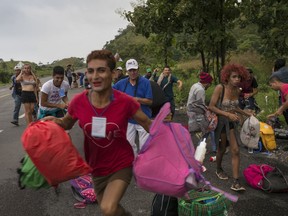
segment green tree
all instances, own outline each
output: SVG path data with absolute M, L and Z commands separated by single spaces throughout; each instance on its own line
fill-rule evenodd
M 276 58 L 280 56 L 284 56 L 288 54 L 288 9 L 286 0 L 242 0 L 241 7 L 243 14 L 241 17 L 241 24 L 244 28 L 249 24 L 256 24 L 258 28 L 258 34 L 261 39 L 261 45 L 259 49 L 260 53 L 266 57 L 271 58 Z
M 133 23 L 136 32 L 141 34 L 147 38 L 152 34 L 154 34 L 154 39 L 157 40 L 161 47 L 161 49 L 156 49 L 155 52 L 159 52 L 158 55 L 162 56 L 164 64 L 167 65 L 168 63 L 168 58 L 172 56 L 170 50 L 173 43 L 174 33 L 179 32 L 182 25 L 175 12 L 176 5 L 182 0 L 149 0 L 142 4 L 134 7 L 134 11 L 124 11 L 124 15 L 129 22 Z
M 146 46 L 149 44 L 148 39 L 141 35 L 135 33 L 135 29 L 133 26 L 129 25 L 126 29 L 122 30 L 122 29 L 117 32 L 119 33 L 115 38 L 115 39 L 108 42 L 104 45 L 104 48 L 109 50 L 113 52 L 114 53 L 118 52 L 119 53 L 121 58 L 125 61 L 129 59 L 130 58 L 134 58 L 139 62 L 141 62 L 145 64 L 149 62 L 149 56 L 147 56 L 145 50 L 146 50 Z
M 178 46 L 192 54 L 200 53 L 202 64 L 204 70 L 209 71 L 210 65 L 216 59 L 217 72 L 219 73 L 220 69 L 226 62 L 226 53 L 229 49 L 236 48 L 236 41 L 231 32 L 235 24 L 235 20 L 239 17 L 240 11 L 237 0 L 207 0 L 203 1 L 179 0 L 148 0 L 146 3 L 135 6 L 133 12 L 129 11 L 124 13 L 127 19 L 134 24 L 136 31 L 147 37 L 154 33 L 156 40 L 158 40 L 162 47 L 160 55 L 164 57 L 165 65 L 168 61 L 168 57 L 172 54 L 168 52 L 173 48 L 176 34 L 178 34 L 177 38 Z
M 178 4 L 177 11 L 177 15 L 183 24 L 182 35 L 179 39 L 179 45 L 190 51 L 192 53 L 199 53 L 201 57 L 202 66 L 204 70 L 208 72 L 215 59 L 216 61 L 216 70 L 219 76 L 220 67 L 222 67 L 226 62 L 226 52 L 232 49 L 236 49 L 236 41 L 231 32 L 240 13 L 237 0 L 212 0 L 200 1 L 182 0 L 180 4 Z

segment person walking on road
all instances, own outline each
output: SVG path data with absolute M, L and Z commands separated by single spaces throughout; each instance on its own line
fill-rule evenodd
M 152 76 L 152 69 L 151 68 L 147 68 L 146 70 L 146 74 L 143 76 L 147 79 L 150 79 Z
M 16 81 L 21 83 L 22 91 L 21 97 L 21 101 L 24 105 L 25 113 L 25 118 L 27 126 L 33 121 L 33 113 L 35 104 L 38 103 L 37 93 L 38 89 L 37 78 L 31 69 L 31 65 L 29 64 L 24 64 L 23 68 L 19 75 L 17 76 Z
M 126 63 L 126 69 L 128 72 L 128 77 L 124 79 L 118 81 L 113 87 L 113 88 L 123 92 L 133 97 L 136 101 L 140 103 L 142 111 L 151 119 L 152 113 L 151 108 L 153 96 L 152 93 L 152 89 L 150 83 L 150 81 L 143 77 L 139 75 L 139 67 L 138 62 L 134 59 L 129 59 Z M 138 152 L 141 149 L 149 135 L 142 126 L 138 124 L 134 119 L 130 119 L 128 125 L 127 134 L 127 138 L 133 149 L 136 156 Z M 138 131 L 139 138 L 139 150 L 135 141 L 135 140 Z
M 222 160 L 226 150 L 227 141 L 229 141 L 230 147 L 230 151 L 232 155 L 232 167 L 233 183 L 231 189 L 235 191 L 243 191 L 246 189 L 239 183 L 239 171 L 240 157 L 239 146 L 241 142 L 239 135 L 238 127 L 241 120 L 240 115 L 250 116 L 252 114 L 245 110 L 241 110 L 239 107 L 239 100 L 238 100 L 240 92 L 239 87 L 238 87 L 241 80 L 246 80 L 248 77 L 248 71 L 242 66 L 234 64 L 231 64 L 224 66 L 221 72 L 221 82 L 223 83 L 216 86 L 210 100 L 209 109 L 214 112 L 218 115 L 218 122 L 217 126 L 215 130 L 215 141 L 218 148 L 216 157 L 216 161 L 217 167 L 216 174 L 219 179 L 226 180 L 229 178 L 222 168 Z
M 22 88 L 20 83 L 18 82 L 16 82 L 16 77 L 20 74 L 21 70 L 21 67 L 17 66 L 14 67 L 15 74 L 11 77 L 12 85 L 9 89 L 12 90 L 12 96 L 14 100 L 14 104 L 13 119 L 11 122 L 13 124 L 17 126 L 19 126 L 19 113 L 21 106 L 21 100 Z
M 205 101 L 206 97 L 205 91 L 211 86 L 213 79 L 211 75 L 209 73 L 205 72 L 201 72 L 199 75 L 199 82 L 196 83 L 191 86 L 187 102 L 188 127 L 191 135 L 192 141 L 195 146 L 197 146 L 202 138 L 206 135 L 205 139 L 210 134 L 206 132 L 206 128 L 204 128 L 203 121 L 200 120 L 204 117 L 205 113 L 203 113 L 203 109 L 197 109 L 197 106 L 203 107 L 207 106 Z M 216 148 L 214 140 L 211 140 L 213 149 L 216 153 Z M 211 136 L 214 137 L 214 134 Z M 214 133 L 214 130 L 213 132 L 210 133 Z
M 82 87 L 84 87 L 84 80 L 85 74 L 82 72 L 77 72 L 77 74 L 79 78 L 79 82 L 80 86 L 79 85 L 80 89 Z
M 155 77 L 154 80 L 154 81 L 158 83 L 158 84 L 162 89 L 164 91 L 165 95 L 168 99 L 171 105 L 172 119 L 175 113 L 175 105 L 173 88 L 173 84 L 176 83 L 180 91 L 182 88 L 182 81 L 178 79 L 178 78 L 171 74 L 171 70 L 169 66 L 165 66 L 162 73 L 161 73 L 159 77 Z
M 92 173 L 95 191 L 97 195 L 97 199 L 102 215 L 107 216 L 115 215 L 124 216 L 132 215 L 121 206 L 120 202 L 132 178 L 132 168 L 134 157 L 132 148 L 126 138 L 128 121 L 131 117 L 139 123 L 148 134 L 151 121 L 141 110 L 139 102 L 131 97 L 119 91 L 112 88 L 112 79 L 116 63 L 114 56 L 110 51 L 104 50 L 94 50 L 87 57 L 87 70 L 86 75 L 92 89 L 84 91 L 73 98 L 68 107 L 68 111 L 63 118 L 57 118 L 52 116 L 46 117 L 42 120 L 52 120 L 67 130 L 72 128 L 77 120 L 84 133 L 84 148 L 86 160 L 93 170 Z
M 73 75 L 72 77 L 72 75 L 73 69 L 71 64 L 68 64 L 66 69 L 65 72 L 65 76 L 67 77 L 70 88 L 72 88 Z
M 123 70 L 121 66 L 120 66 L 118 67 L 117 67 L 114 79 L 113 80 L 113 84 L 117 83 L 119 80 L 123 79 L 129 77 L 125 75 L 124 76 Z
M 68 107 L 68 98 L 67 93 L 68 95 L 69 84 L 68 82 L 64 80 L 64 68 L 60 66 L 55 66 L 53 69 L 53 79 L 49 80 L 50 81 L 45 82 L 41 89 L 40 107 L 39 108 L 38 119 L 40 119 L 46 116 L 50 116 L 50 115 L 58 117 L 63 117 L 65 114 Z

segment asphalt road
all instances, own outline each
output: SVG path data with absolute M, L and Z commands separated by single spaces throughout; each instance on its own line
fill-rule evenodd
M 0 216 L 50 216 L 71 215 L 75 216 L 96 215 L 101 215 L 97 204 L 89 205 L 84 209 L 74 209 L 73 204 L 77 201 L 72 197 L 72 193 L 68 182 L 64 183 L 59 186 L 60 192 L 57 196 L 53 188 L 36 190 L 29 189 L 19 190 L 17 183 L 17 175 L 16 170 L 20 165 L 19 161 L 23 157 L 24 153 L 20 139 L 25 127 L 25 121 L 22 116 L 23 112 L 23 107 L 20 114 L 21 118 L 19 127 L 15 126 L 10 123 L 14 106 L 12 96 L 7 86 L 0 88 L 0 185 Z M 252 215 L 266 216 L 277 215 L 288 215 L 287 194 L 269 194 L 250 188 L 246 185 L 246 192 L 239 194 L 239 201 L 231 206 L 229 211 L 229 215 Z M 150 208 L 153 196 L 153 193 L 143 191 L 138 189 L 133 181 L 122 201 L 122 205 L 130 211 L 134 216 L 146 216 L 150 215 Z M 233 180 L 222 181 L 217 178 L 215 174 L 216 162 L 209 162 L 209 157 L 213 155 L 208 152 L 204 164 L 208 170 L 204 174 L 208 181 L 210 181 L 213 185 L 233 194 L 238 195 L 229 189 Z M 253 163 L 269 163 L 280 166 L 287 175 L 288 171 L 286 166 L 277 162 L 266 155 L 259 155 L 259 156 L 248 154 L 246 149 L 241 148 L 241 170 Z M 82 147 L 83 139 L 82 133 L 77 124 L 71 131 L 71 136 L 74 144 L 82 155 L 83 153 Z M 229 152 L 224 159 L 224 168 L 231 177 L 231 161 Z M 186 120 L 185 115 L 176 112 L 175 121 L 182 122 Z M 84 89 L 71 89 L 68 96 L 72 98 L 74 94 Z M 245 184 L 245 179 L 241 177 L 241 181 Z

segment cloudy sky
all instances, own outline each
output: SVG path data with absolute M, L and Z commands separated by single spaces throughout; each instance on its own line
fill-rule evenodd
M 112 40 L 118 34 L 118 30 L 127 26 L 128 22 L 115 11 L 120 10 L 132 10 L 131 2 L 135 2 L 135 0 L 57 0 L 0 0 L 1 5 L 0 10 L 0 57 L 6 61 L 11 59 L 16 60 L 31 61 L 37 63 L 41 62 L 45 64 L 52 61 L 72 57 L 81 57 L 85 58 L 90 51 L 96 49 L 100 49 L 104 46 L 106 42 Z

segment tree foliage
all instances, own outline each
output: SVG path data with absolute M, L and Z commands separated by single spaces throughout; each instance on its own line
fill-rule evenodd
M 225 65 L 225 58 L 227 50 L 235 47 L 235 40 L 230 33 L 234 26 L 234 22 L 240 13 L 237 0 L 208 0 L 202 1 L 180 0 L 149 0 L 145 3 L 135 6 L 133 11 L 123 12 L 126 17 L 135 27 L 136 32 L 148 38 L 152 34 L 162 47 L 157 54 L 163 56 L 165 64 L 169 63 L 167 58 L 171 57 L 171 50 L 173 46 L 177 44 L 179 48 L 184 50 L 193 54 L 197 53 L 201 55 L 202 64 L 204 70 L 209 71 L 209 65 L 212 59 L 216 58 L 218 67 Z
M 217 70 L 219 73 L 219 68 L 225 64 L 226 52 L 231 49 L 235 49 L 235 38 L 231 35 L 231 31 L 234 27 L 235 20 L 239 15 L 239 9 L 237 1 L 231 0 L 227 1 L 221 0 L 194 1 L 182 0 L 177 8 L 177 14 L 179 18 L 183 23 L 182 34 L 181 40 L 179 41 L 180 47 L 185 47 L 192 53 L 200 53 L 203 69 L 208 72 L 210 68 L 211 60 L 216 59 Z
M 149 0 L 145 3 L 134 7 L 134 11 L 125 11 L 124 14 L 128 21 L 132 23 L 135 27 L 135 32 L 141 34 L 147 38 L 151 35 L 153 35 L 155 41 L 156 39 L 160 45 L 160 50 L 159 48 L 155 50 L 158 56 L 163 57 L 164 64 L 168 64 L 168 58 L 172 56 L 170 51 L 173 43 L 174 34 L 180 31 L 182 25 L 176 14 L 175 8 L 179 4 L 180 0 Z
M 282 57 L 288 55 L 288 9 L 286 0 L 243 0 L 241 6 L 242 11 L 243 15 L 241 20 L 241 24 L 244 28 L 248 24 L 253 24 L 257 25 L 258 29 L 258 34 L 261 39 L 261 43 L 259 48 L 259 52 L 266 57 L 271 58 L 276 58 L 280 56 Z
M 116 36 L 115 39 L 110 41 L 105 44 L 104 48 L 110 50 L 114 53 L 120 53 L 120 57 L 125 61 L 129 59 L 130 58 L 134 58 L 143 63 L 148 63 L 150 59 L 149 60 L 149 56 L 145 55 L 146 45 L 149 44 L 148 39 L 142 36 L 135 33 L 135 29 L 133 26 L 129 25 L 126 29 L 122 30 L 119 30 L 119 35 Z

